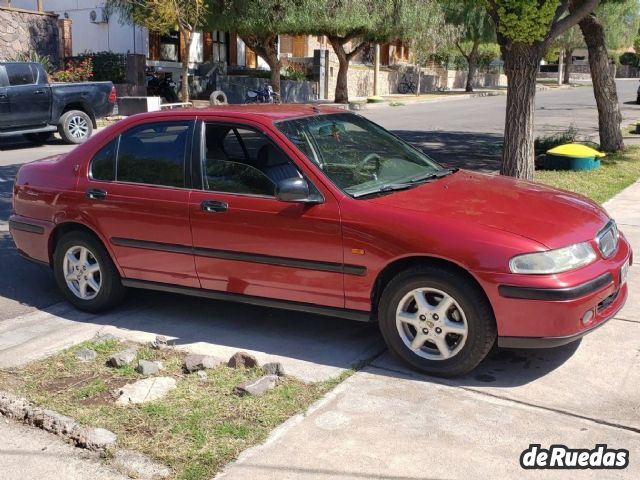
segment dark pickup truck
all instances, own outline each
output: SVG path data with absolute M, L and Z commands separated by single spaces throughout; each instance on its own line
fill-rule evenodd
M 56 130 L 65 142 L 76 144 L 81 143 L 88 139 L 96 125 L 96 119 L 112 114 L 116 100 L 116 92 L 112 82 L 55 83 L 49 84 L 47 74 L 40 63 L 22 62 L 0 62 L 0 137 L 24 135 L 31 141 L 38 143 L 44 143 Z

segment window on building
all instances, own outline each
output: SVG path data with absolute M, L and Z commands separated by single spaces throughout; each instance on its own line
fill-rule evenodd
M 165 61 L 180 62 L 180 35 L 178 31 L 173 31 L 166 34 L 160 36 L 160 60 Z
M 213 48 L 213 53 L 212 60 L 215 62 L 227 62 L 227 47 L 228 43 L 227 36 L 226 32 L 215 31 L 212 32 Z
M 190 130 L 190 122 L 162 122 L 160 123 L 146 124 L 132 129 L 122 134 L 118 148 L 116 178 L 118 181 L 145 184 L 178 187 L 184 187 L 185 158 Z
M 6 64 L 5 66 L 8 79 L 10 86 L 14 86 L 34 84 L 36 76 L 35 76 L 31 65 L 22 63 L 17 63 L 15 64 Z

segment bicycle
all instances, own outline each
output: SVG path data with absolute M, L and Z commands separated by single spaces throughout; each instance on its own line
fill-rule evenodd
M 398 92 L 401 94 L 405 94 L 410 93 L 415 94 L 417 89 L 416 83 L 405 73 L 402 78 L 401 82 L 398 86 Z

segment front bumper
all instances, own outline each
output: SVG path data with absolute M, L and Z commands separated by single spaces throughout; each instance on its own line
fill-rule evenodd
M 488 296 L 493 307 L 498 329 L 498 345 L 503 347 L 520 348 L 540 348 L 560 346 L 576 340 L 589 333 L 611 319 L 625 304 L 628 294 L 628 284 L 621 282 L 621 271 L 624 264 L 632 262 L 632 252 L 626 239 L 621 235 L 617 252 L 610 259 L 601 258 L 592 264 L 577 270 L 556 275 L 534 276 L 507 274 L 481 274 L 477 275 Z M 591 319 L 583 321 L 588 311 Z

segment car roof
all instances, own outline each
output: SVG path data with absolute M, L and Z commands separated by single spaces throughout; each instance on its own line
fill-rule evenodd
M 185 116 L 189 115 L 200 116 L 206 116 L 207 114 L 229 116 L 240 118 L 251 118 L 270 121 L 270 122 L 312 115 L 338 113 L 344 113 L 348 111 L 342 108 L 312 105 L 308 104 L 237 104 L 232 105 L 224 105 L 201 108 L 190 108 L 153 112 L 145 115 L 160 116 Z

